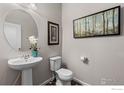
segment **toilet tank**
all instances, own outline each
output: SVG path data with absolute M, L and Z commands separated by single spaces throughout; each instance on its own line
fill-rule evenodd
M 62 60 L 61 56 L 57 56 L 55 57 L 51 57 L 50 60 L 50 67 L 51 71 L 56 71 L 60 69 L 61 67 L 61 58 Z

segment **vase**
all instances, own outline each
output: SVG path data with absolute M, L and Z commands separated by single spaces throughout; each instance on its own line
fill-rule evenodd
M 37 57 L 38 55 L 38 51 L 36 50 L 32 50 L 32 55 L 33 57 Z

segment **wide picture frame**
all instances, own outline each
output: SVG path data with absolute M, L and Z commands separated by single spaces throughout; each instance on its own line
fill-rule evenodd
M 92 37 L 107 36 L 120 35 L 120 6 L 118 6 L 102 11 L 86 16 L 73 20 L 73 37 L 76 38 L 83 38 Z
M 59 24 L 48 21 L 48 45 L 59 45 Z

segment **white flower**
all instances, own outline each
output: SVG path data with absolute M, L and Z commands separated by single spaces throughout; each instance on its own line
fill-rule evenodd
M 38 40 L 39 39 L 37 39 L 33 36 L 31 36 L 28 38 L 31 44 L 36 44 Z
M 33 36 L 31 36 L 27 39 L 29 39 L 30 43 L 32 43 L 35 37 Z
M 36 49 L 37 49 L 37 44 L 38 40 L 39 39 L 35 38 L 35 36 L 31 36 L 28 38 L 31 45 L 31 48 Z
M 33 44 L 37 44 L 37 39 L 33 39 L 31 43 Z

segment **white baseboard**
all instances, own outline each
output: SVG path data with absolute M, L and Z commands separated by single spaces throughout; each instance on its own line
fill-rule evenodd
M 87 83 L 80 80 L 75 77 L 73 77 L 73 81 L 74 80 L 82 84 L 83 85 L 91 85 Z M 44 85 L 48 83 L 49 82 L 55 78 L 53 77 L 50 78 L 39 85 Z
M 73 81 L 74 80 L 82 84 L 83 85 L 91 85 L 87 83 L 78 79 L 75 77 L 73 77 Z
M 52 77 L 42 83 L 39 85 L 45 85 L 52 80 L 53 80 L 54 77 Z

